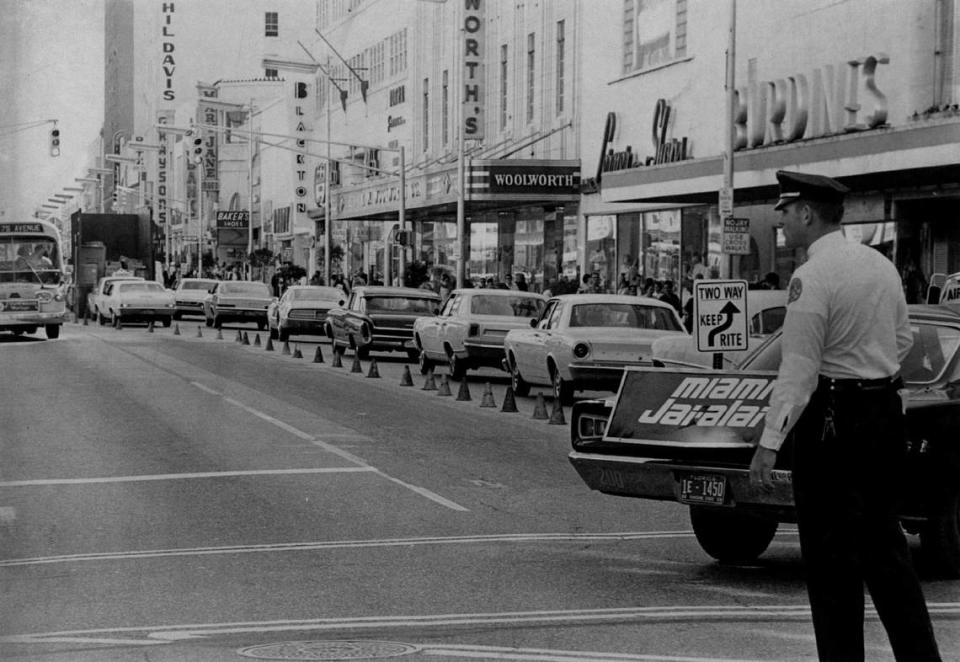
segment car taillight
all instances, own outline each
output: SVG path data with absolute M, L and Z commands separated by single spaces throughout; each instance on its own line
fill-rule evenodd
M 582 359 L 589 355 L 590 351 L 590 346 L 586 343 L 579 343 L 574 346 L 573 350 L 573 354 L 577 359 Z
M 468 333 L 469 336 L 475 336 L 479 334 L 479 324 L 475 323 L 471 323 L 469 326 Z

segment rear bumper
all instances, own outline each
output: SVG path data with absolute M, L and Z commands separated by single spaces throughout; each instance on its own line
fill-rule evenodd
M 587 387 L 591 389 L 617 391 L 620 385 L 625 367 L 623 364 L 589 364 L 571 363 L 568 368 L 573 382 L 578 386 Z
M 41 326 L 49 324 L 61 324 L 69 321 L 69 314 L 67 311 L 45 312 L 32 311 L 14 312 L 7 311 L 0 315 L 0 329 L 26 327 Z
M 603 455 L 574 451 L 569 454 L 568 459 L 586 484 L 592 489 L 608 494 L 638 498 L 690 503 L 681 499 L 679 478 L 685 474 L 722 476 L 726 482 L 726 492 L 725 503 L 721 507 L 748 508 L 767 511 L 774 510 L 781 512 L 781 519 L 788 521 L 793 519 L 794 505 L 791 472 L 783 470 L 773 470 L 773 487 L 770 491 L 750 486 L 749 469 L 688 465 L 662 460 L 616 455 Z
M 279 324 L 279 328 L 294 334 L 325 335 L 325 320 L 280 319 Z
M 502 369 L 502 362 L 505 357 L 504 352 L 503 343 L 480 342 L 468 340 L 464 340 L 464 347 L 467 360 L 471 363 L 478 366 L 487 366 Z
M 182 315 L 191 315 L 202 316 L 204 315 L 204 311 L 202 302 L 194 302 L 178 301 L 175 305 L 175 312 L 179 313 Z
M 265 309 L 215 309 L 213 315 L 221 320 L 253 320 L 266 322 L 267 318 L 267 313 Z
M 127 308 L 116 311 L 117 318 L 126 321 L 134 321 L 153 320 L 171 318 L 175 311 L 175 308 L 155 309 L 148 309 Z

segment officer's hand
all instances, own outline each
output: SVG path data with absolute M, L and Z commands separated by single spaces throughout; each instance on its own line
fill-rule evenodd
M 771 472 L 776 462 L 777 452 L 767 448 L 758 445 L 756 449 L 751 463 L 750 472 L 750 482 L 753 487 L 762 487 L 768 491 L 773 489 L 773 482 L 771 476 Z

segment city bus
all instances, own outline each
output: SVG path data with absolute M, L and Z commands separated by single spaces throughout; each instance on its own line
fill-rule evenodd
M 67 318 L 65 295 L 67 275 L 64 268 L 60 233 L 54 224 L 41 220 L 13 221 L 0 218 L 0 331 L 10 331 L 17 335 L 36 333 L 42 326 L 48 339 L 57 339 L 61 326 Z

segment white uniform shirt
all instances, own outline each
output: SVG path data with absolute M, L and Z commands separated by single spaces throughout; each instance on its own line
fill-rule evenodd
M 820 237 L 808 248 L 808 261 L 797 269 L 790 283 L 787 311 L 782 334 L 782 359 L 759 445 L 777 451 L 797 421 L 817 386 L 818 375 L 841 379 L 878 379 L 895 375 L 913 343 L 901 281 L 893 264 L 875 249 L 845 240 L 840 230 Z

